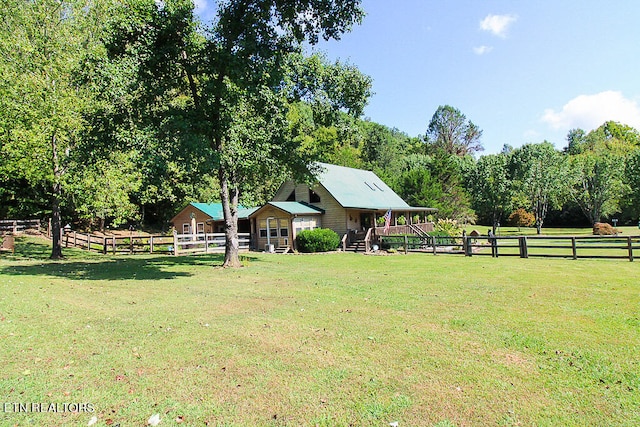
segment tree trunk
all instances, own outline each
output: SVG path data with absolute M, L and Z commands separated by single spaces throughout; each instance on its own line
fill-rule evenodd
M 232 183 L 226 173 L 225 168 L 221 165 L 219 169 L 219 177 L 221 189 L 220 192 L 224 218 L 225 226 L 225 255 L 223 267 L 229 267 L 236 268 L 242 266 L 239 259 L 238 219 L 237 209 L 239 196 L 237 186 Z
M 55 134 L 51 136 L 52 159 L 54 180 L 52 192 L 52 221 L 51 225 L 52 237 L 52 248 L 51 259 L 63 259 L 61 239 L 61 218 L 59 202 L 61 195 L 61 169 L 59 163 L 57 152 L 57 145 L 56 136 Z

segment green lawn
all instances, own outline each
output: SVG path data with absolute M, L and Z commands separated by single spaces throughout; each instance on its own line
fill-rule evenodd
M 144 426 L 151 415 L 160 414 L 160 426 L 385 426 L 397 421 L 399 426 L 539 425 L 544 426 L 640 426 L 640 263 L 617 260 L 584 260 L 499 258 L 420 254 L 377 256 L 354 254 L 291 255 L 247 254 L 241 270 L 220 269 L 220 257 L 119 256 L 113 257 L 68 250 L 65 262 L 48 261 L 48 248 L 34 240 L 18 241 L 16 256 L 0 255 L 0 404 L 0 425 L 37 426 L 86 425 L 94 415 L 98 425 Z M 14 413 L 12 404 L 31 403 L 88 404 L 95 412 Z

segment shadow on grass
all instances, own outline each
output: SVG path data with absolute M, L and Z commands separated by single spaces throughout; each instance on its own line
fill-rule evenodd
M 115 256 L 92 253 L 74 248 L 62 250 L 65 258 L 61 260 L 50 260 L 51 249 L 48 241 L 26 238 L 16 239 L 15 255 L 4 255 L 0 258 L 8 261 L 7 265 L 0 265 L 0 275 L 4 274 L 34 276 L 51 276 L 79 280 L 167 280 L 183 277 L 188 277 L 194 275 L 188 271 L 189 267 L 203 266 L 218 267 L 223 266 L 224 254 L 214 254 L 187 256 L 155 255 L 125 255 Z M 259 260 L 249 255 L 241 254 L 241 259 L 252 262 Z M 11 264 L 11 261 L 26 261 L 40 261 L 26 265 L 22 263 Z M 177 271 L 171 271 L 175 266 L 184 267 Z

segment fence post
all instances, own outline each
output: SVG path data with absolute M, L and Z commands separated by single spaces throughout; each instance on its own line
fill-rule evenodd
M 405 233 L 404 238 L 404 253 L 407 254 L 408 252 L 408 237 Z
M 432 242 L 432 249 L 433 255 L 435 255 L 437 254 L 436 243 L 436 238 L 435 236 L 431 236 Z
M 577 260 L 577 249 L 576 240 L 575 236 L 571 238 L 572 244 L 572 251 L 573 259 L 576 260 Z
M 13 234 L 15 235 L 17 232 L 17 227 L 18 229 L 17 222 L 15 219 L 13 222 Z
M 520 253 L 520 257 L 523 258 L 528 258 L 527 240 L 526 236 L 521 236 L 519 239 Z
M 634 261 L 633 254 L 633 250 L 632 237 L 628 235 L 627 240 L 628 251 L 629 257 L 629 261 L 632 262 Z
M 78 232 L 74 231 L 73 238 L 73 247 L 77 247 L 77 233 Z
M 87 251 L 90 252 L 91 248 L 91 235 L 89 234 L 87 234 Z
M 105 237 L 107 236 L 103 237 L 103 254 L 107 255 L 107 245 L 108 247 L 107 241 L 107 237 Z
M 173 233 L 174 239 L 173 253 L 176 257 L 178 254 L 178 241 L 177 232 L 175 229 Z
M 150 249 L 150 254 L 153 254 L 154 246 L 154 237 L 152 234 L 149 239 Z

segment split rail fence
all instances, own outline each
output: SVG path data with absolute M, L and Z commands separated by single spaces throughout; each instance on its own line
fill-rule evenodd
M 386 236 L 382 238 L 382 243 L 392 248 L 398 248 L 407 252 L 430 252 L 434 254 L 459 254 L 467 256 L 490 256 L 495 257 L 508 256 L 524 258 L 537 257 L 550 257 L 580 259 L 587 258 L 616 259 L 627 259 L 632 262 L 640 249 L 640 236 L 537 236 L 464 236 L 460 237 L 446 236 L 430 236 L 426 237 L 406 236 Z
M 23 231 L 27 229 L 33 229 L 40 230 L 41 223 L 39 219 L 29 220 L 16 220 L 10 219 L 8 220 L 0 220 L 0 232 L 10 232 L 15 234 Z
M 169 254 L 174 255 L 220 253 L 225 251 L 225 233 L 199 234 L 142 235 L 118 236 L 104 236 L 72 231 L 65 231 L 62 238 L 63 247 L 73 247 L 105 254 Z M 239 244 L 240 250 L 248 250 L 250 245 L 250 238 L 249 233 L 239 233 Z

